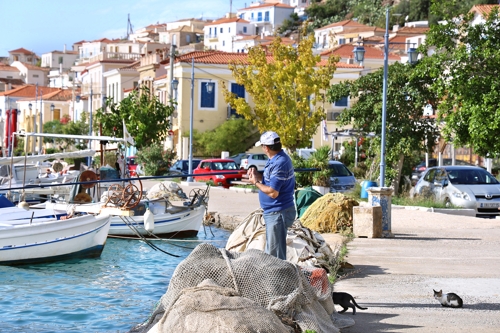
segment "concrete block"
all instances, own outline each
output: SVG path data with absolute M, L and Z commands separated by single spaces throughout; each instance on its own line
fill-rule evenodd
M 378 238 L 382 237 L 382 206 L 354 206 L 353 209 L 353 232 L 356 237 Z

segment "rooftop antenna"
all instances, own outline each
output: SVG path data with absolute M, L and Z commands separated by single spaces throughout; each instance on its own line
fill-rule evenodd
M 133 27 L 130 20 L 130 14 L 128 14 L 127 31 L 127 35 L 126 39 L 129 39 L 129 37 L 132 33 L 133 35 Z
M 230 7 L 229 16 L 231 19 L 232 15 L 232 0 L 230 0 Z

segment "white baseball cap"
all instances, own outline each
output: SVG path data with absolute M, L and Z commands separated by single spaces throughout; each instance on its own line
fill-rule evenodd
M 255 146 L 268 145 L 272 145 L 280 142 L 280 138 L 277 133 L 276 133 L 272 131 L 267 131 L 261 135 L 260 139 L 255 145 Z

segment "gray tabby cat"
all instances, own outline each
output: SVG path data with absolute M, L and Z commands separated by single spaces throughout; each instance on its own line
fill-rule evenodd
M 438 293 L 438 291 L 433 290 L 434 292 L 434 298 L 440 302 L 443 307 L 461 308 L 463 306 L 463 302 L 461 298 L 456 294 L 455 293 L 451 293 L 443 294 L 441 289 Z
M 343 313 L 349 309 L 347 308 L 352 308 L 353 310 L 353 315 L 355 315 L 356 311 L 356 307 L 362 310 L 365 310 L 369 308 L 364 308 L 358 305 L 354 299 L 353 296 L 347 293 L 343 292 L 332 292 L 332 296 L 334 304 L 338 304 L 339 305 L 344 309 L 341 311 L 337 313 Z

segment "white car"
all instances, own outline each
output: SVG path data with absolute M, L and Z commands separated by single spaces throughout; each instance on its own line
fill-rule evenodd
M 430 196 L 450 206 L 461 207 L 476 210 L 476 217 L 493 217 L 500 216 L 500 183 L 495 177 L 485 170 L 479 167 L 471 166 L 444 166 L 442 167 L 434 167 L 427 169 L 425 173 L 419 180 L 415 186 L 414 191 L 414 195 L 419 196 Z
M 250 153 L 252 154 L 248 154 L 241 159 L 240 168 L 243 169 L 247 170 L 251 168 L 255 168 L 259 171 L 263 171 L 268 159 L 267 155 L 263 154 L 254 154 Z

